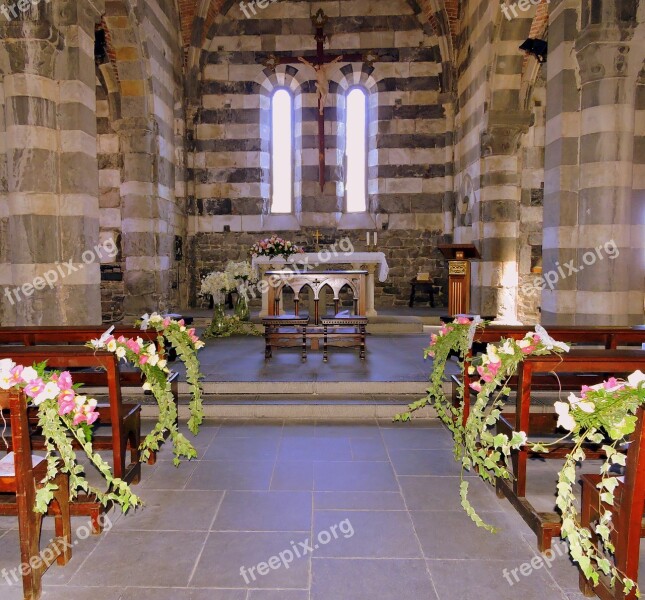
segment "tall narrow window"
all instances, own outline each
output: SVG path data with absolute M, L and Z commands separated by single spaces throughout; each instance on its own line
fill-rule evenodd
M 293 204 L 293 103 L 291 94 L 285 89 L 279 89 L 273 94 L 271 107 L 272 113 L 272 129 L 271 133 L 272 139 L 271 149 L 272 153 L 272 192 L 271 213 L 291 213 Z
M 363 212 L 367 210 L 367 94 L 363 88 L 354 88 L 347 94 L 346 151 L 346 178 L 347 200 L 347 212 Z

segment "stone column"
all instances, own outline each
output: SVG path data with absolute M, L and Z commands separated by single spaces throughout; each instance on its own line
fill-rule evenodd
M 168 223 L 169 218 L 162 200 L 156 192 L 157 170 L 157 127 L 154 118 L 124 118 L 114 126 L 120 136 L 124 162 L 123 182 L 121 187 L 122 205 L 123 249 L 126 266 L 124 278 L 126 295 L 124 304 L 126 315 L 139 316 L 145 312 L 169 310 L 167 295 L 164 291 L 170 289 L 168 283 L 172 256 Z
M 478 277 L 473 283 L 473 299 L 471 311 L 486 315 L 496 315 L 496 321 L 505 324 L 517 324 L 517 301 L 519 277 L 519 214 L 521 199 L 521 175 L 519 146 L 521 135 L 527 131 L 530 124 L 531 114 L 527 111 L 490 111 L 487 130 L 482 134 L 482 166 L 479 219 L 479 244 L 482 260 L 477 266 Z
M 579 162 L 580 176 L 579 200 L 574 223 L 568 227 L 561 227 L 559 232 L 560 246 L 571 249 L 574 284 L 570 306 L 575 309 L 575 323 L 579 325 L 625 325 L 642 322 L 643 267 L 637 268 L 632 256 L 632 221 L 643 223 L 643 216 L 632 213 L 632 203 L 636 77 L 643 64 L 642 42 L 631 41 L 636 19 L 624 21 L 625 16 L 618 13 L 618 2 L 600 2 L 601 13 L 598 20 L 583 10 L 583 24 L 588 20 L 575 45 L 581 76 L 581 117 Z M 640 304 L 637 297 L 631 290 L 640 290 Z M 569 276 L 570 270 L 568 265 L 564 271 Z
M 6 325 L 35 325 L 101 324 L 99 259 L 97 255 L 99 224 L 95 102 L 94 25 L 103 8 L 88 0 L 57 0 L 50 3 L 35 4 L 12 21 L 1 20 L 0 35 L 5 64 L 6 124 L 6 141 L 8 184 L 8 254 L 11 272 L 9 277 L 5 274 L 3 300 Z
M 580 95 L 577 79 L 577 67 L 574 46 L 578 31 L 578 15 L 580 0 L 553 0 L 549 11 L 547 84 L 545 158 L 545 189 L 543 209 L 543 272 L 541 304 L 541 322 L 545 324 L 571 325 L 574 321 L 575 305 L 575 277 L 553 282 L 554 274 L 559 273 L 558 267 L 575 259 L 575 253 L 562 238 L 562 233 L 575 226 L 577 222 L 579 185 Z

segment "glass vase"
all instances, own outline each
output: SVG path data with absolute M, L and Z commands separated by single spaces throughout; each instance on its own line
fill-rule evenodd
M 211 324 L 209 327 L 209 331 L 210 331 L 215 335 L 219 334 L 226 329 L 226 319 L 225 308 L 223 302 L 215 304 L 213 316 Z
M 236 302 L 234 308 L 234 313 L 240 320 L 244 322 L 250 320 L 250 309 L 248 304 L 248 300 L 245 294 L 238 293 Z

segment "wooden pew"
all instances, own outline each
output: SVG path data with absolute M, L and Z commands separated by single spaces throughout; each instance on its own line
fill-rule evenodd
M 0 346 L 0 359 L 9 358 L 18 364 L 27 366 L 46 361 L 49 367 L 59 370 L 79 368 L 96 368 L 105 370 L 92 373 L 75 372 L 72 377 L 75 383 L 91 378 L 108 386 L 109 404 L 101 404 L 96 408 L 100 416 L 98 421 L 111 425 L 111 436 L 95 436 L 93 440 L 94 450 L 111 450 L 113 455 L 113 474 L 129 483 L 138 483 L 141 476 L 141 465 L 139 459 L 139 448 L 141 441 L 140 418 L 141 406 L 137 404 L 124 404 L 122 400 L 118 360 L 115 354 L 107 351 L 97 351 L 87 348 L 75 346 L 38 346 L 24 347 Z M 87 515 L 91 517 L 94 533 L 101 531 L 99 517 L 105 508 L 88 496 L 80 496 L 71 506 L 72 515 Z M 32 442 L 35 448 L 44 449 L 43 439 L 35 435 Z M 126 456 L 130 449 L 130 463 L 126 465 Z
M 615 547 L 615 567 L 632 581 L 638 581 L 640 542 L 645 533 L 643 529 L 643 516 L 645 509 L 645 443 L 644 426 L 645 410 L 642 406 L 638 412 L 637 426 L 627 453 L 627 462 L 624 476 L 614 492 L 614 506 L 603 506 L 612 512 L 612 521 L 613 527 L 610 538 Z M 590 474 L 582 476 L 582 496 L 581 525 L 593 532 L 591 527 L 600 517 L 600 493 L 597 487 L 601 480 L 600 474 Z M 620 584 L 612 589 L 605 577 L 601 577 L 599 585 L 594 587 L 580 570 L 579 582 L 581 591 L 587 596 L 597 596 L 603 600 L 635 600 L 635 593 L 625 594 Z
M 553 413 L 530 414 L 530 409 L 534 375 L 553 373 L 570 375 L 581 374 L 596 374 L 596 384 L 601 382 L 609 376 L 626 376 L 637 370 L 645 369 L 645 351 L 633 350 L 575 350 L 560 356 L 553 355 L 527 357 L 520 367 L 519 371 L 515 413 L 504 413 L 498 422 L 497 431 L 508 435 L 513 431 L 524 431 L 531 437 L 542 434 L 554 434 L 556 429 L 557 415 Z M 526 522 L 537 535 L 539 549 L 543 552 L 550 548 L 552 538 L 560 534 L 560 517 L 554 513 L 539 513 L 526 498 L 527 463 L 529 456 L 547 459 L 562 459 L 569 451 L 572 446 L 566 442 L 551 448 L 550 453 L 535 453 L 524 447 L 512 453 L 513 481 L 497 478 L 497 492 L 500 497 L 506 496 Z M 588 454 L 588 456 L 603 456 L 599 452 Z
M 8 465 L 3 465 L 8 472 L 0 474 L 0 504 L 3 515 L 14 515 L 18 517 L 20 546 L 21 572 L 23 583 L 23 597 L 27 600 L 38 600 L 41 596 L 43 574 L 56 560 L 60 566 L 67 564 L 71 558 L 72 550 L 68 476 L 60 472 L 53 481 L 58 486 L 49 509 L 55 518 L 55 536 L 42 552 L 40 548 L 40 543 L 43 515 L 34 511 L 36 503 L 36 494 L 47 471 L 47 460 L 34 465 L 30 441 L 26 398 L 22 392 L 0 392 L 0 410 L 10 410 L 11 432 L 13 455 L 7 455 L 2 462 L 6 464 L 8 457 L 13 456 L 13 469 Z
M 603 346 L 607 349 L 615 349 L 619 346 L 635 345 L 640 346 L 645 343 L 645 326 L 631 327 L 591 327 L 569 326 L 554 326 L 547 329 L 550 336 L 557 341 L 584 346 Z M 518 340 L 523 339 L 528 332 L 534 331 L 534 327 L 524 326 L 490 326 L 477 330 L 474 339 L 475 344 L 497 343 L 506 338 Z M 463 375 L 465 395 L 473 393 L 470 387 L 471 382 L 478 380 L 478 375 L 470 376 L 466 369 Z M 454 406 L 458 406 L 460 401 L 456 393 L 461 380 L 453 375 L 452 379 L 453 383 L 452 400 Z M 464 402 L 464 424 L 468 416 L 470 408 L 470 402 Z M 542 378 L 537 383 L 542 385 L 544 390 L 549 390 L 549 383 L 547 378 Z M 566 377 L 563 381 L 563 389 L 575 389 L 568 386 Z M 511 388 L 515 387 L 516 380 L 511 380 Z M 535 389 L 543 389 L 539 387 Z

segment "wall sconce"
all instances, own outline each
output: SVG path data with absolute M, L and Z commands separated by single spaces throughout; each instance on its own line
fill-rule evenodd
M 518 48 L 528 53 L 535 56 L 540 64 L 545 63 L 547 59 L 548 45 L 546 41 L 532 38 L 529 38 Z

